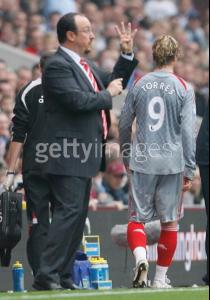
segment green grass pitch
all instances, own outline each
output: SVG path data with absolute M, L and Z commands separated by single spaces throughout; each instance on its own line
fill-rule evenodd
M 205 300 L 209 299 L 209 290 L 204 288 L 198 289 L 177 289 L 169 291 L 144 290 L 119 290 L 95 292 L 96 291 L 84 292 L 58 292 L 53 293 L 42 292 L 32 293 L 0 294 L 0 299 L 5 300 L 58 300 L 62 299 L 71 300 L 71 299 L 78 300 L 90 299 L 95 300 L 189 300 Z

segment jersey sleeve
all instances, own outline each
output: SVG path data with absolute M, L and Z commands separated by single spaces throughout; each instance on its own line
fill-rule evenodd
M 188 91 L 187 91 L 184 103 L 182 110 L 182 137 L 183 147 L 185 162 L 185 176 L 190 179 L 193 179 L 195 170 L 196 170 L 196 116 L 196 110 L 195 95 L 194 91 L 192 87 L 189 87 Z
M 131 147 L 132 129 L 133 123 L 135 119 L 136 115 L 135 108 L 135 101 L 136 97 L 135 90 L 134 87 L 128 94 L 121 114 L 120 123 L 119 130 L 120 128 L 120 142 L 121 150 L 124 162 L 127 168 L 129 165 L 131 154 Z
M 15 142 L 24 143 L 26 138 L 28 125 L 29 119 L 29 109 L 27 106 L 26 100 L 24 99 L 23 98 L 23 93 L 24 91 L 23 90 L 17 95 L 16 100 L 16 104 L 14 110 L 14 116 L 12 120 L 13 124 L 12 131 L 13 135 L 12 136 L 12 141 Z

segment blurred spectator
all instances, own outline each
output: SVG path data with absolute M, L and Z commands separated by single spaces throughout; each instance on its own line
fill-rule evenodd
M 94 3 L 99 7 L 103 7 L 107 5 L 112 5 L 110 6 L 114 5 L 115 1 L 116 0 L 92 0 L 90 1 Z
M 32 69 L 32 80 L 35 80 L 41 77 L 41 75 L 39 63 L 37 64 L 35 64 Z
M 43 51 L 44 45 L 44 35 L 43 31 L 42 31 L 38 28 L 34 28 L 30 33 L 29 38 L 28 47 L 25 48 L 25 51 L 29 52 L 31 54 L 39 55 Z
M 20 0 L 2 0 L 2 9 L 5 15 L 8 16 L 14 17 L 14 16 L 20 9 Z
M 0 83 L 0 96 L 1 98 L 5 96 L 11 97 L 11 98 L 15 99 L 15 90 L 13 90 L 11 84 L 10 85 L 8 81 L 7 80 L 7 79 L 3 80 Z
M 149 21 L 154 21 L 171 17 L 177 15 L 178 12 L 176 4 L 173 0 L 148 0 L 145 6 L 145 15 L 151 20 Z
M 204 30 L 202 29 L 201 16 L 196 12 L 192 12 L 189 16 L 189 21 L 187 27 L 186 27 L 188 35 L 190 41 L 197 43 L 201 48 L 206 49 L 207 47 L 206 39 Z
M 26 31 L 27 30 L 28 22 L 28 17 L 26 13 L 22 11 L 18 11 L 15 16 L 14 19 L 13 23 L 15 28 L 17 29 L 15 30 L 19 29 L 22 29 Z
M 15 46 L 16 42 L 15 32 L 14 32 L 13 28 L 13 24 L 9 22 L 4 22 L 1 29 L 1 41 L 9 45 L 14 46 Z
M 49 32 L 45 34 L 43 42 L 43 52 L 48 52 L 52 50 L 52 49 L 54 50 L 58 48 L 58 44 L 57 37 L 51 32 Z
M 24 49 L 26 46 L 26 30 L 22 28 L 18 28 L 17 30 L 16 28 L 16 36 L 15 45 L 17 48 Z
M 127 184 L 126 175 L 126 171 L 123 163 L 119 160 L 115 160 L 108 164 L 106 172 L 102 176 L 102 178 L 98 178 L 95 181 L 95 185 L 93 188 L 92 195 L 93 199 L 97 199 L 98 203 L 98 206 L 113 207 L 119 209 L 123 209 L 128 203 L 128 197 L 129 199 Z
M 2 161 L 0 161 L 0 194 L 2 194 L 4 190 L 3 188 L 3 184 L 5 180 L 6 174 L 6 164 Z
M 6 75 L 7 67 L 7 65 L 5 61 L 1 59 L 0 60 L 0 80 L 4 79 Z
M 10 85 L 12 90 L 15 91 L 17 90 L 17 83 L 18 81 L 17 74 L 13 72 L 7 72 L 6 76 L 5 77 L 7 81 Z
M 14 106 L 15 106 L 14 100 L 13 98 L 8 96 L 4 96 L 1 100 L 0 103 L 1 111 L 5 113 L 8 116 L 9 120 L 12 119 Z
M 49 32 L 53 32 L 55 35 L 55 33 L 57 29 L 57 24 L 62 15 L 57 11 L 53 11 L 48 17 L 47 27 L 47 31 Z
M 18 79 L 17 86 L 17 91 L 18 91 L 28 84 L 32 79 L 32 71 L 26 67 L 21 67 L 23 68 L 18 69 L 17 74 Z
M 47 16 L 53 12 L 56 11 L 61 12 L 59 13 L 63 15 L 70 12 L 76 12 L 77 10 L 76 1 L 74 0 L 61 0 L 57 1 L 53 0 L 45 0 L 44 3 L 44 11 L 46 16 Z
M 10 121 L 8 117 L 5 113 L 1 112 L 0 113 L 0 161 L 3 161 L 6 151 L 6 147 L 9 141 L 10 137 L 9 129 L 10 123 Z
M 30 15 L 28 26 L 29 32 L 33 31 L 33 30 L 35 31 L 37 29 L 41 31 L 44 31 L 46 26 L 45 25 L 45 20 L 43 16 L 37 13 L 33 13 L 35 14 Z
M 182 27 L 185 28 L 188 22 L 190 14 L 196 12 L 197 12 L 194 7 L 193 0 L 180 0 L 178 1 L 179 5 L 179 22 Z

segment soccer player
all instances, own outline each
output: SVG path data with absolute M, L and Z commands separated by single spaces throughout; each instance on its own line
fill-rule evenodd
M 195 169 L 195 150 L 196 146 L 195 129 L 196 112 L 194 91 L 190 85 L 174 74 L 174 67 L 180 53 L 180 48 L 178 43 L 173 37 L 164 35 L 158 38 L 153 45 L 153 54 L 156 65 L 156 70 L 139 80 L 130 91 L 122 112 L 120 124 L 120 135 L 122 152 L 127 170 L 130 174 L 131 187 L 130 214 L 128 229 L 128 242 L 136 260 L 135 276 L 133 282 L 134 288 L 142 288 L 147 286 L 148 266 L 146 247 L 147 242 L 144 225 L 155 219 L 161 219 L 162 230 L 158 246 L 158 258 L 155 277 L 153 285 L 154 288 L 171 288 L 167 276 L 167 272 L 172 262 L 177 246 L 177 240 L 178 222 L 181 216 L 182 201 L 182 193 L 190 189 Z M 132 125 L 136 117 L 136 132 L 132 138 Z

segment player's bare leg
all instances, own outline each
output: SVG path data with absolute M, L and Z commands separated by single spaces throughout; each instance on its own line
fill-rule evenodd
M 136 261 L 136 266 L 134 270 L 135 275 L 134 273 L 133 286 L 135 288 L 146 288 L 147 286 L 148 277 L 149 265 L 147 259 L 147 255 L 146 248 L 147 240 L 144 228 L 144 224 L 140 223 L 132 222 L 130 222 L 128 226 L 128 242 L 129 246 L 133 253 Z
M 168 223 L 162 224 L 162 229 L 160 239 L 158 245 L 158 260 L 157 264 L 155 277 L 154 282 L 152 287 L 154 288 L 161 289 L 168 289 L 172 288 L 169 281 L 167 277 L 167 274 L 168 270 L 172 263 L 173 259 L 177 246 L 177 238 L 178 226 L 178 222 L 172 222 Z

